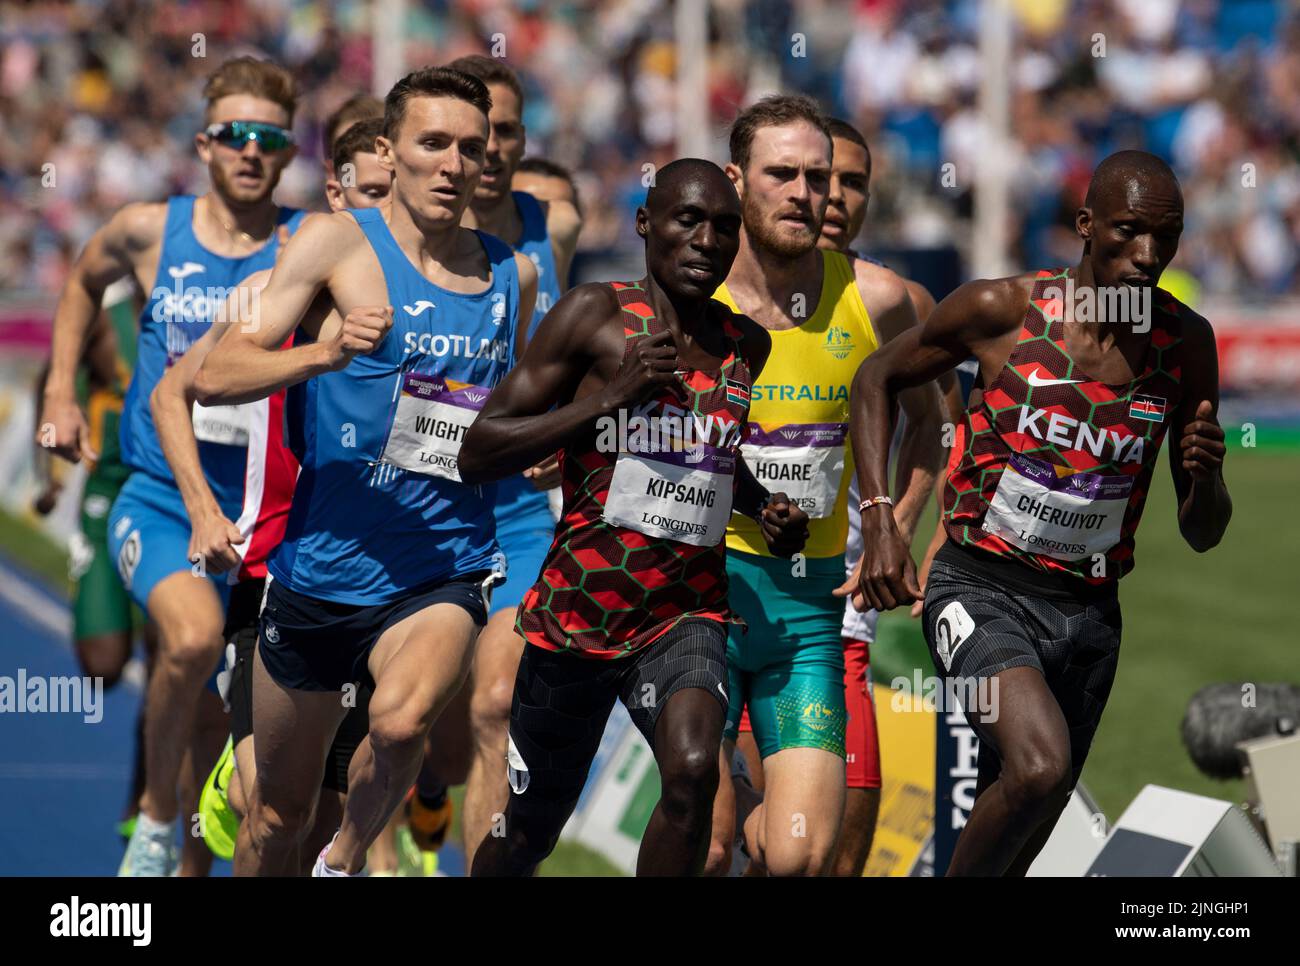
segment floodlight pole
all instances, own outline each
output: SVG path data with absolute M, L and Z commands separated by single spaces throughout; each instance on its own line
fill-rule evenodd
M 1008 250 L 1009 179 L 1011 162 L 1009 121 L 1013 25 L 1008 0 L 982 0 L 979 51 L 982 77 L 978 96 L 978 109 L 985 136 L 984 145 L 975 174 L 973 231 L 970 259 L 971 275 L 976 278 L 1001 277 L 1012 271 Z

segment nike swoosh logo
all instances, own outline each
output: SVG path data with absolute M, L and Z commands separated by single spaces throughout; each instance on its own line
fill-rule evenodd
M 413 316 L 418 316 L 423 313 L 426 309 L 431 309 L 435 308 L 434 303 L 426 300 L 418 300 L 414 306 L 408 305 L 403 305 L 404 310 L 409 314 Z
M 1029 384 L 1034 387 L 1042 387 L 1066 384 L 1076 384 L 1084 381 L 1077 379 L 1052 379 L 1044 378 L 1039 375 L 1040 370 L 1036 369 L 1028 378 Z
M 182 266 L 178 268 L 174 266 L 168 268 L 168 272 L 171 277 L 178 280 L 183 279 L 191 275 L 205 271 L 205 267 L 201 264 L 190 261 L 186 261 Z
M 721 683 L 719 682 L 715 682 L 717 688 L 724 699 L 725 700 L 729 700 L 728 696 Z

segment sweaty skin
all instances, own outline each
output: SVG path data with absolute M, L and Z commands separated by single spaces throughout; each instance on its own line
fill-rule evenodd
M 981 787 L 948 869 L 948 875 L 1022 875 L 1044 844 L 1068 798 L 1071 772 L 1069 733 L 1061 707 L 1036 668 L 1014 667 L 992 677 L 1001 697 L 998 720 L 979 720 L 1002 764 L 999 775 Z M 882 481 L 889 443 L 887 408 L 899 388 L 932 378 L 973 354 L 981 365 L 979 387 L 989 385 L 1005 365 L 1020 330 L 1032 288 L 1032 274 L 965 284 L 939 305 L 923 327 L 870 358 L 854 384 L 852 435 L 863 493 Z M 1105 160 L 1096 173 L 1085 204 L 1076 214 L 1075 228 L 1084 244 L 1081 260 L 1069 273 L 1077 288 L 1153 286 L 1176 253 L 1182 226 L 1182 196 L 1172 172 L 1154 157 L 1140 152 L 1121 152 Z M 1183 357 L 1182 396 L 1171 418 L 1171 432 L 1182 426 L 1182 438 L 1168 446 L 1180 531 L 1192 549 L 1205 552 L 1220 541 L 1231 515 L 1231 503 L 1222 475 L 1225 437 L 1214 416 L 1218 401 L 1218 365 L 1213 334 L 1205 318 L 1184 307 L 1182 314 Z M 863 513 L 864 560 L 854 595 L 856 604 L 886 609 L 913 601 L 920 593 L 907 549 L 888 515 L 871 508 Z M 1129 382 L 1140 369 L 1151 337 L 1149 327 L 1076 320 L 1067 304 L 1064 344 L 1072 360 L 1097 380 L 1114 385 Z
M 459 470 L 466 481 L 487 480 L 518 470 L 559 449 L 601 415 L 611 415 L 676 382 L 678 367 L 717 368 L 728 350 L 712 294 L 735 258 L 740 228 L 739 203 L 721 171 L 707 162 L 684 160 L 662 168 L 646 205 L 637 212 L 637 231 L 646 241 L 646 296 L 668 331 L 639 343 L 637 353 L 624 359 L 626 343 L 621 307 L 609 285 L 582 285 L 569 292 L 544 319 L 519 364 L 494 391 L 466 437 Z M 688 688 L 666 703 L 656 727 L 656 757 L 666 785 L 641 845 L 638 874 L 691 874 L 702 864 L 709 831 L 708 803 L 712 801 L 717 777 L 710 769 L 698 784 L 685 762 L 696 754 L 713 758 L 721 738 L 723 712 L 713 696 Z M 530 874 L 558 836 L 559 828 L 520 830 L 507 805 L 505 837 L 487 836 L 476 850 L 473 875 Z M 778 493 L 760 514 L 773 553 L 788 556 L 800 550 L 807 535 L 807 517 Z M 741 346 L 753 374 L 762 370 L 771 342 L 764 329 L 742 316 L 732 316 L 743 335 Z M 742 466 L 739 460 L 736 508 L 759 505 L 766 494 Z M 687 803 L 684 818 L 669 819 L 662 802 Z M 533 843 L 550 839 L 541 856 Z

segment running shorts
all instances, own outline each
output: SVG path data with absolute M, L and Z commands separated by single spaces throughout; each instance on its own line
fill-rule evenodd
M 1059 585 L 1035 587 L 1033 572 L 1012 561 L 1003 561 L 985 552 L 947 542 L 935 556 L 927 584 L 922 619 L 925 636 L 936 666 L 959 696 L 974 695 L 996 703 L 997 695 L 978 682 L 1013 667 L 1031 667 L 1040 672 L 1058 702 L 1069 728 L 1073 788 L 1081 773 L 1116 674 L 1121 634 L 1121 616 L 1116 585 L 1059 589 Z M 981 739 L 980 787 L 997 774 L 996 749 L 982 731 L 977 715 L 968 711 L 967 719 Z
M 673 695 L 686 688 L 701 688 L 715 697 L 724 714 L 728 704 L 725 689 L 726 626 L 706 619 L 684 619 L 647 648 L 619 659 L 589 659 L 532 645 L 525 646 L 515 683 L 510 720 L 507 760 L 513 810 L 521 810 L 558 831 L 578 801 L 616 698 L 623 701 L 633 722 L 653 749 L 659 713 Z
M 760 755 L 765 758 L 785 748 L 813 747 L 844 757 L 847 720 L 844 688 L 845 668 L 841 626 L 844 602 L 831 594 L 843 581 L 843 557 L 803 558 L 801 572 L 791 560 L 727 551 L 730 605 L 748 624 L 748 632 L 732 627 L 727 650 L 730 702 L 725 735 L 734 741 L 746 705 Z
M 487 623 L 487 598 L 493 574 L 485 570 L 462 575 L 397 600 L 373 605 L 361 606 L 320 600 L 287 588 L 281 581 L 271 580 L 261 618 L 259 650 L 268 674 L 284 688 L 309 691 L 339 691 L 349 684 L 374 684 L 367 667 L 370 653 L 384 630 L 407 617 L 439 603 L 453 603 L 466 611 L 480 628 Z

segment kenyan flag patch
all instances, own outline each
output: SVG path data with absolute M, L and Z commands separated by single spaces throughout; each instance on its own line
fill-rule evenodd
M 725 391 L 726 401 L 742 407 L 747 406 L 750 402 L 750 393 L 749 389 L 742 385 L 734 384 L 728 382 L 725 387 Z
M 1151 395 L 1135 394 L 1131 397 L 1129 414 L 1130 418 L 1140 419 L 1155 422 L 1163 422 L 1168 401 L 1165 398 Z

